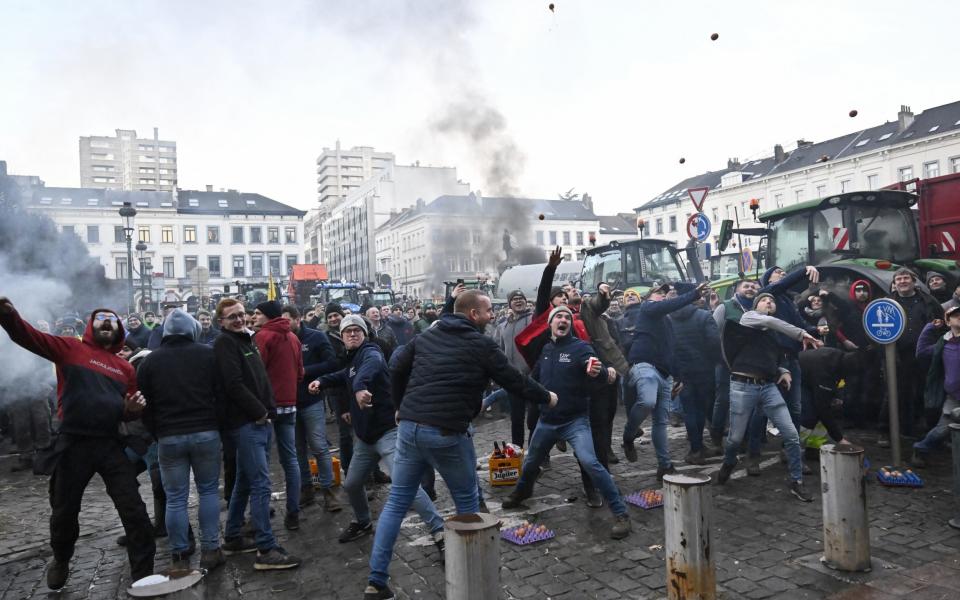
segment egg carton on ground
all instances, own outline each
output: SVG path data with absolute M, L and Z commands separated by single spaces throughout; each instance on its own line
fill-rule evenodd
M 902 471 L 886 466 L 877 471 L 877 479 L 880 484 L 892 487 L 912 487 L 916 488 L 923 487 L 924 483 L 922 479 L 918 476 L 910 469 L 906 469 Z
M 663 495 L 661 490 L 648 489 L 633 493 L 625 497 L 625 501 L 630 504 L 640 507 L 646 510 L 661 507 L 663 506 Z
M 516 545 L 526 545 L 541 541 L 547 540 L 555 537 L 555 532 L 543 526 L 536 526 L 532 525 L 522 525 L 502 530 L 500 537 Z

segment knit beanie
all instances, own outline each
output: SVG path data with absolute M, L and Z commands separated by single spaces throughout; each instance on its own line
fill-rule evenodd
M 282 314 L 282 306 L 277 301 L 267 301 L 257 305 L 255 310 L 258 310 L 269 319 L 279 318 Z
M 365 335 L 369 335 L 369 330 L 364 319 L 360 316 L 351 314 L 344 317 L 340 324 L 340 332 L 344 331 L 349 327 L 358 327 L 363 331 Z
M 329 315 L 334 313 L 339 314 L 342 318 L 344 315 L 344 311 L 340 304 L 335 302 L 331 302 L 326 305 L 325 311 L 325 316 L 329 316 Z
M 548 316 L 547 324 L 550 325 L 554 317 L 561 312 L 565 312 L 569 315 L 571 320 L 573 319 L 573 314 L 571 310 L 567 305 L 562 304 L 553 308 L 550 312 Z
M 551 288 L 550 296 L 548 300 L 551 301 L 558 295 L 565 295 L 565 294 L 562 288 L 557 286 Z
M 775 297 L 772 294 L 765 292 L 758 294 L 755 298 L 753 302 L 753 308 L 756 309 L 761 299 L 768 297 L 775 301 Z
M 516 289 L 512 291 L 507 295 L 507 302 L 510 303 L 514 298 L 518 297 L 526 299 L 524 294 L 520 289 Z
M 938 277 L 945 281 L 947 279 L 941 273 L 934 271 L 929 271 L 926 276 L 925 282 L 929 287 L 930 279 L 934 277 Z

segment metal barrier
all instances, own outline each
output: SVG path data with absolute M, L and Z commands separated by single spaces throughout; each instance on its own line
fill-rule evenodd
M 667 591 L 669 600 L 716 600 L 716 590 L 715 551 L 711 543 L 712 496 L 709 476 L 697 474 L 672 474 L 664 476 L 665 551 L 667 570 Z
M 856 446 L 827 444 L 820 448 L 824 550 L 824 554 L 821 560 L 825 565 L 836 570 L 856 572 L 869 571 L 871 567 L 869 525 L 863 464 L 864 449 Z
M 486 513 L 457 515 L 445 521 L 445 566 L 446 596 L 447 600 L 486 600 L 498 598 L 500 594 L 500 530 L 501 522 L 496 516 Z

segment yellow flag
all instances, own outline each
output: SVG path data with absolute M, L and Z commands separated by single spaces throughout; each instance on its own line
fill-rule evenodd
M 273 277 L 271 272 L 268 276 L 268 288 L 267 297 L 268 301 L 276 301 L 276 295 Z

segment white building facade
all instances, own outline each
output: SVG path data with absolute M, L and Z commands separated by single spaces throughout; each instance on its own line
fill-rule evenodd
M 275 281 L 285 279 L 291 265 L 302 261 L 304 212 L 258 194 L 242 193 L 232 190 L 226 192 L 178 190 L 177 195 L 159 192 L 131 192 L 97 189 L 34 187 L 22 192 L 28 208 L 51 218 L 62 231 L 75 234 L 85 242 L 90 254 L 101 262 L 108 278 L 126 280 L 128 271 L 127 247 L 123 221 L 118 212 L 127 203 L 136 210 L 132 243 L 144 242 L 146 251 L 134 251 L 135 296 L 139 307 L 142 296 L 152 299 L 187 300 L 191 297 L 204 298 L 220 292 L 237 291 L 237 284 L 266 283 L 271 273 Z
M 741 164 L 735 158 L 729 161 L 726 169 L 710 172 L 687 179 L 636 209 L 637 215 L 645 221 L 647 236 L 675 241 L 681 246 L 687 243 L 686 222 L 694 210 L 687 189 L 699 187 L 710 188 L 702 211 L 710 218 L 713 228 L 711 239 L 715 244 L 721 219 L 731 219 L 745 227 L 752 223 L 751 200 L 757 199 L 760 213 L 837 193 L 877 189 L 897 182 L 960 172 L 960 101 L 927 110 L 915 116 L 907 106 L 902 107 L 897 120 L 818 143 L 799 141 L 796 148 L 788 152 L 779 146 L 775 147 L 773 156 Z M 743 243 L 755 249 L 760 239 L 744 238 Z M 736 249 L 736 238 L 730 246 Z
M 138 138 L 135 130 L 116 129 L 116 136 L 85 136 L 79 138 L 79 156 L 81 187 L 133 191 L 159 191 L 172 192 L 176 189 L 178 177 L 177 148 L 175 141 L 159 139 L 158 128 L 153 129 L 153 138 Z

